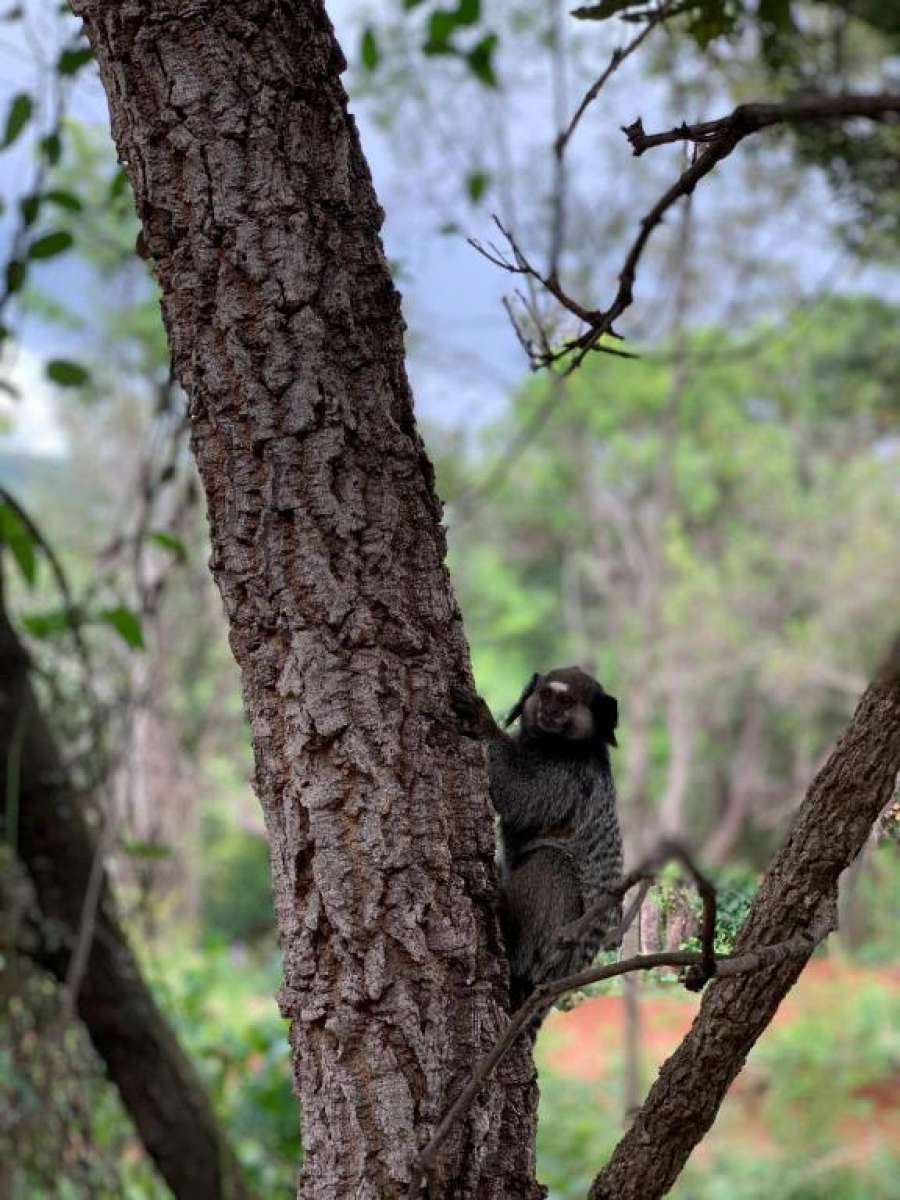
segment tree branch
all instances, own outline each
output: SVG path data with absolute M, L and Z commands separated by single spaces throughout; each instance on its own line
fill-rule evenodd
M 740 140 L 753 133 L 776 124 L 822 120 L 847 119 L 856 117 L 878 120 L 896 118 L 900 112 L 900 94 L 882 93 L 865 95 L 844 93 L 839 95 L 811 95 L 777 103 L 751 103 L 740 105 L 724 118 L 689 125 L 685 123 L 671 130 L 647 135 L 639 118 L 630 126 L 623 128 L 636 157 L 657 146 L 682 141 L 698 144 L 709 144 L 734 135 Z
M 842 94 L 837 96 L 813 95 L 774 104 L 757 103 L 741 105 L 724 118 L 692 125 L 685 124 L 657 134 L 647 134 L 639 117 L 632 125 L 623 128 L 636 157 L 656 146 L 686 140 L 698 148 L 693 162 L 665 192 L 640 221 L 640 230 L 632 243 L 618 277 L 619 287 L 607 309 L 591 310 L 568 295 L 556 279 L 543 276 L 527 260 L 502 226 L 514 256 L 513 263 L 494 247 L 491 254 L 476 242 L 471 243 L 492 262 L 513 273 L 523 274 L 538 282 L 567 310 L 588 326 L 579 336 L 567 339 L 556 350 L 530 347 L 529 352 L 533 368 L 545 368 L 567 358 L 566 375 L 577 369 L 590 351 L 609 348 L 597 345 L 605 334 L 616 336 L 614 325 L 633 302 L 633 292 L 638 266 L 652 234 L 678 200 L 690 196 L 699 182 L 724 160 L 746 136 L 777 124 L 858 118 L 884 120 L 900 118 L 900 94 L 881 93 L 866 95 Z
M 684 983 L 692 990 L 699 990 L 717 971 L 714 950 L 716 899 L 714 886 L 699 870 L 684 847 L 674 842 L 664 842 L 616 885 L 606 891 L 579 919 L 560 931 L 557 940 L 557 952 L 550 964 L 550 970 L 569 948 L 591 934 L 608 908 L 638 884 L 638 892 L 620 922 L 615 938 L 619 944 L 637 916 L 654 874 L 669 860 L 674 859 L 692 876 L 705 903 L 702 952 L 679 952 L 637 956 L 612 964 L 592 968 L 539 985 L 516 1012 L 488 1055 L 479 1063 L 469 1082 L 445 1114 L 428 1144 L 419 1156 L 416 1168 L 424 1173 L 457 1121 L 462 1117 L 496 1067 L 526 1029 L 562 995 L 594 983 L 632 972 L 649 970 L 664 966 L 689 967 Z M 737 970 L 733 963 L 728 973 Z M 797 953 L 793 946 L 787 953 Z
M 15 850 L 30 875 L 43 919 L 33 957 L 63 985 L 69 986 L 73 954 L 84 954 L 83 976 L 73 1001 L 150 1157 L 178 1200 L 209 1196 L 210 1200 L 249 1200 L 251 1192 L 236 1158 L 222 1131 L 198 1075 L 160 1011 L 115 914 L 101 852 L 90 829 L 80 797 L 66 772 L 51 727 L 32 690 L 30 660 L 7 618 L 0 571 L 0 793 L 15 790 L 18 809 Z M 18 713 L 28 713 L 18 753 L 12 755 Z M 97 888 L 90 907 L 90 937 L 84 927 L 85 892 Z
M 626 46 L 614 49 L 607 67 L 586 93 L 565 130 L 561 132 L 556 141 L 554 148 L 557 159 L 561 159 L 565 153 L 568 143 L 586 110 L 597 97 L 612 75 L 631 54 L 636 51 L 651 32 L 655 28 L 673 14 L 676 5 L 674 0 L 668 0 L 653 13 L 638 34 Z
M 656 1200 L 667 1193 L 693 1149 L 711 1126 L 727 1091 L 754 1045 L 799 975 L 821 930 L 834 924 L 839 876 L 859 853 L 876 819 L 891 797 L 900 765 L 900 638 L 864 695 L 848 728 L 808 790 L 786 844 L 770 865 L 736 945 L 736 959 L 759 955 L 760 970 L 737 974 L 719 962 L 717 977 L 706 991 L 699 1015 L 682 1044 L 664 1066 L 633 1124 L 592 1186 L 590 1200 Z M 771 947 L 796 942 L 805 939 L 809 950 L 770 962 Z

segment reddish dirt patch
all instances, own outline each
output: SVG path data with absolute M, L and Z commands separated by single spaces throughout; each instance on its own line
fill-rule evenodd
M 586 1002 L 571 1012 L 551 1014 L 541 1039 L 540 1058 L 552 1072 L 605 1086 L 620 1062 L 625 1016 L 622 996 L 603 996 Z M 816 959 L 808 965 L 794 989 L 781 1005 L 772 1025 L 784 1028 L 799 1017 L 850 1007 L 862 984 L 874 982 L 900 991 L 900 968 L 876 970 L 852 966 L 835 959 Z M 700 1005 L 698 998 L 673 985 L 671 993 L 642 989 L 640 1002 L 641 1038 L 644 1072 L 648 1083 L 689 1030 Z M 840 1125 L 850 1157 L 860 1159 L 880 1148 L 900 1146 L 900 1077 L 859 1090 L 860 1112 L 847 1115 Z M 727 1137 L 729 1144 L 744 1143 L 760 1151 L 775 1151 L 772 1133 L 765 1120 L 766 1078 L 751 1063 L 738 1077 L 718 1122 L 713 1143 Z M 701 1161 L 712 1151 L 708 1140 L 696 1152 Z M 601 1088 L 608 1102 L 608 1087 Z

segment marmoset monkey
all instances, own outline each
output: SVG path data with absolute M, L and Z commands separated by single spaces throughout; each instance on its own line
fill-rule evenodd
M 507 727 L 520 718 L 519 733 L 510 736 L 498 727 L 482 702 L 477 713 L 479 733 L 489 740 L 490 797 L 501 821 L 503 894 L 501 919 L 510 965 L 511 1008 L 517 1009 L 539 983 L 576 972 L 589 964 L 600 948 L 615 949 L 615 933 L 621 921 L 621 900 L 610 907 L 588 937 L 561 951 L 557 938 L 561 928 L 578 919 L 606 888 L 618 882 L 622 872 L 622 847 L 608 746 L 616 746 L 617 702 L 586 672 L 572 666 L 533 677 L 506 719 Z

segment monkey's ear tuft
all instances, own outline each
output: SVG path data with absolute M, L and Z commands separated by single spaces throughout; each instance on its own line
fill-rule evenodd
M 536 687 L 540 677 L 536 672 L 526 686 L 518 700 L 508 714 L 504 722 L 504 727 L 508 727 L 516 721 L 522 714 L 525 703 Z
M 616 698 L 600 690 L 595 697 L 591 706 L 595 728 L 595 736 L 601 741 L 614 747 L 618 745 L 614 732 L 618 723 L 618 704 Z

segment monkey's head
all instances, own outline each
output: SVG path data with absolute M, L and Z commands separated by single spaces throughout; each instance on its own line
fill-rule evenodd
M 601 685 L 577 666 L 553 670 L 543 675 L 534 675 L 506 720 L 507 727 L 521 716 L 522 736 L 531 739 L 554 739 L 583 745 L 616 746 L 615 730 L 618 720 L 618 707 L 616 699 L 605 692 Z

